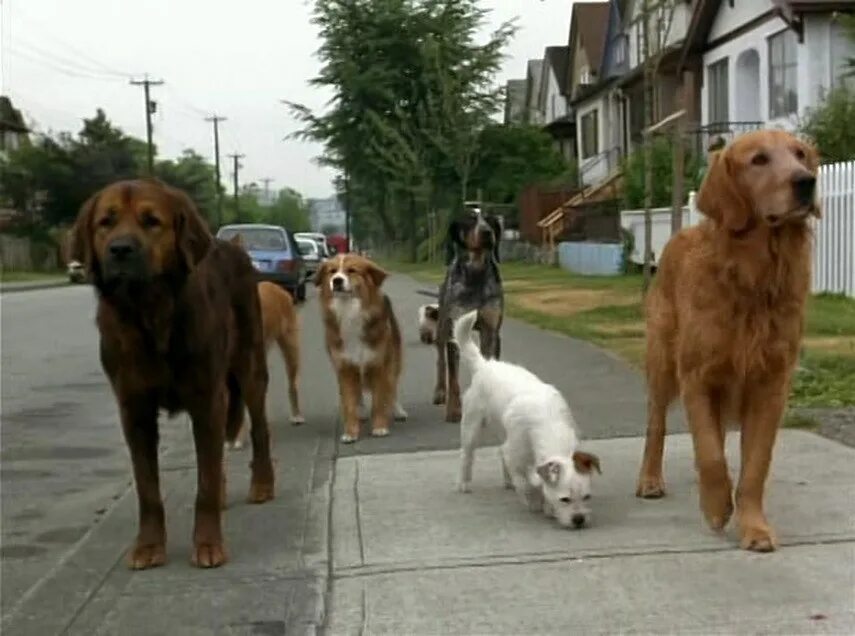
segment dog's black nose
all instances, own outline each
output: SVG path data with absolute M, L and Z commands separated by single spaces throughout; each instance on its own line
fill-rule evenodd
M 806 173 L 795 176 L 792 181 L 795 196 L 799 203 L 806 205 L 810 204 L 813 200 L 816 183 L 816 178 L 812 175 Z
M 574 514 L 571 518 L 572 523 L 575 528 L 579 528 L 585 525 L 586 519 L 583 514 Z
M 138 240 L 132 237 L 119 237 L 110 242 L 108 249 L 110 256 L 117 260 L 123 260 L 135 254 L 139 251 L 139 244 Z
M 334 291 L 339 291 L 343 290 L 343 286 L 344 282 L 342 278 L 338 277 L 332 279 L 332 287 Z

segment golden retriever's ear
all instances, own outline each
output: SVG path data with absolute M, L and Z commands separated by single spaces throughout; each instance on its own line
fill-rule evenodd
M 600 462 L 598 457 L 595 455 L 581 451 L 575 451 L 572 457 L 576 469 L 581 473 L 591 473 L 593 469 L 596 469 L 597 473 L 601 474 Z
M 379 288 L 388 276 L 387 272 L 374 263 L 372 262 L 368 262 L 366 272 L 376 287 Z
M 319 287 L 322 285 L 325 278 L 328 272 L 329 264 L 328 260 L 322 261 L 315 274 L 313 281 L 315 285 Z
M 76 260 L 84 265 L 86 271 L 91 272 L 97 260 L 92 239 L 92 219 L 100 193 L 99 191 L 84 202 L 79 211 L 76 220 L 69 233 L 69 260 Z
M 806 157 L 806 163 L 808 168 L 817 178 L 817 186 L 819 181 L 819 176 L 820 158 L 819 153 L 815 145 L 804 140 L 803 144 Z M 815 187 L 814 203 L 810 211 L 815 218 L 821 218 L 821 211 L 819 195 L 819 188 Z
M 174 215 L 176 231 L 176 240 L 179 256 L 183 261 L 188 271 L 192 270 L 206 255 L 212 243 L 212 236 L 205 222 L 198 211 L 196 205 L 188 195 L 181 190 L 164 185 L 163 187 L 167 192 L 173 207 L 172 211 Z
M 696 202 L 697 209 L 726 229 L 735 232 L 743 231 L 751 220 L 752 211 L 750 203 L 739 191 L 739 187 L 733 176 L 728 148 L 711 154 L 709 160 L 709 167 L 698 194 Z

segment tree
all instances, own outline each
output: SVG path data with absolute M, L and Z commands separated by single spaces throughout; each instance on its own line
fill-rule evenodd
M 484 44 L 474 40 L 488 13 L 474 0 L 318 0 L 314 20 L 321 32 L 321 73 L 310 83 L 332 89 L 334 97 L 328 110 L 319 115 L 298 104 L 290 105 L 303 127 L 296 135 L 323 143 L 325 150 L 319 160 L 347 176 L 343 197 L 360 232 L 372 227 L 381 232 L 386 240 L 409 239 L 413 254 L 428 212 L 437 206 L 460 208 L 469 186 L 479 133 L 499 106 L 499 93 L 493 80 L 501 61 L 501 50 L 514 32 L 511 24 L 503 25 Z M 376 222 L 357 221 L 356 212 L 374 217 Z
M 294 232 L 309 231 L 310 225 L 307 204 L 300 194 L 288 187 L 279 191 L 277 198 L 273 205 L 267 209 L 265 222 L 284 227 Z
M 802 132 L 812 139 L 818 149 L 823 160 L 829 162 L 847 161 L 855 159 L 855 103 L 855 90 L 840 86 L 829 93 L 827 97 L 819 106 L 808 110 L 801 126 Z
M 31 145 L 12 152 L 6 161 L 0 183 L 6 191 L 11 193 L 16 206 L 30 213 L 30 218 L 35 221 L 37 208 L 42 222 L 48 225 L 68 224 L 73 221 L 84 201 L 93 193 L 116 180 L 139 176 L 145 157 L 145 143 L 127 135 L 108 120 L 103 110 L 98 109 L 93 118 L 84 120 L 83 128 L 76 138 L 66 132 L 55 136 L 43 136 Z
M 216 222 L 217 188 L 214 166 L 207 162 L 203 157 L 192 150 L 188 149 L 178 159 L 158 161 L 155 166 L 155 175 L 165 182 L 184 191 L 193 199 L 202 215 L 207 219 L 209 225 L 213 228 Z
M 517 125 L 492 125 L 484 127 L 479 133 L 478 150 L 472 175 L 472 185 L 482 190 L 485 201 L 505 204 L 512 203 L 523 189 L 531 184 L 551 180 L 567 172 L 569 165 L 554 147 L 550 136 L 537 126 L 521 124 Z

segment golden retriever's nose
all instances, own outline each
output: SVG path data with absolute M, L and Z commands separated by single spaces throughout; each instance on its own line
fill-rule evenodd
M 798 202 L 803 205 L 808 205 L 813 201 L 816 183 L 816 178 L 809 173 L 801 173 L 793 176 L 792 183 L 795 196 Z
M 117 260 L 123 260 L 136 254 L 139 250 L 139 241 L 133 237 L 119 237 L 110 242 L 108 249 L 111 257 Z

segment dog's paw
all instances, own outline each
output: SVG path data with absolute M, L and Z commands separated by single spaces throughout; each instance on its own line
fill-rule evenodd
M 346 433 L 342 435 L 341 434 L 340 440 L 342 443 L 347 444 L 351 444 L 357 441 L 357 436 L 354 436 Z
M 406 410 L 398 403 L 396 403 L 394 409 L 394 419 L 397 421 L 403 421 L 408 418 L 408 414 Z
M 462 493 L 471 493 L 471 482 L 465 481 L 459 481 L 456 485 L 457 492 Z
M 389 435 L 389 429 L 384 427 L 380 427 L 373 430 L 372 431 L 372 435 L 375 437 L 385 437 Z
M 759 525 L 743 528 L 741 540 L 740 544 L 742 549 L 758 552 L 771 552 L 777 549 L 777 541 L 773 531 L 767 524 L 761 524 Z
M 446 400 L 446 392 L 442 389 L 438 389 L 434 391 L 433 400 L 433 405 L 440 405 L 445 404 Z
M 212 542 L 210 543 L 199 543 L 194 546 L 191 556 L 191 563 L 195 566 L 201 568 L 210 568 L 222 566 L 228 560 L 224 546 L 221 542 Z
M 290 417 L 290 421 L 293 426 L 299 426 L 305 423 L 305 418 L 301 415 L 293 415 Z
M 225 442 L 225 448 L 230 451 L 233 451 L 242 449 L 244 445 L 242 440 L 237 439 L 232 442 Z
M 710 488 L 705 488 L 701 486 L 700 498 L 702 511 L 707 522 L 711 529 L 717 532 L 723 530 L 728 523 L 734 510 L 731 486 L 729 482 L 728 483 L 718 484 L 714 487 Z
M 636 496 L 641 498 L 650 499 L 657 499 L 665 496 L 665 488 L 663 479 L 660 475 L 659 477 L 643 477 L 639 479 L 636 491 Z
M 137 544 L 129 552 L 127 556 L 127 563 L 129 568 L 135 570 L 147 569 L 164 565 L 166 562 L 166 556 L 165 545 L 162 543 L 154 544 Z
M 274 499 L 274 485 L 272 482 L 268 483 L 264 482 L 258 482 L 256 483 L 251 483 L 247 501 L 254 504 L 260 504 L 268 501 Z

